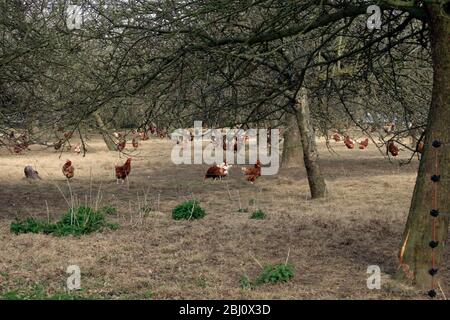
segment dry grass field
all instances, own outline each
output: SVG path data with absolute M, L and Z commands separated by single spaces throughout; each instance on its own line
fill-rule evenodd
M 321 163 L 328 185 L 327 199 L 310 201 L 304 168 L 281 169 L 278 175 L 260 177 L 253 186 L 245 180 L 238 166 L 233 166 L 227 179 L 220 181 L 202 181 L 207 165 L 173 165 L 170 160 L 172 141 L 155 139 L 143 142 L 133 157 L 129 186 L 116 184 L 113 167 L 118 160 L 117 152 L 108 152 L 98 136 L 90 141 L 86 157 L 72 153 L 60 154 L 52 149 L 34 148 L 26 154 L 18 156 L 2 151 L 0 161 L 0 296 L 16 292 L 30 295 L 38 286 L 45 297 L 64 292 L 67 278 L 66 267 L 74 264 L 80 266 L 82 272 L 80 297 L 109 299 L 424 299 L 424 293 L 398 286 L 391 278 L 397 267 L 397 253 L 415 181 L 418 160 L 407 166 L 391 163 L 372 146 L 365 150 L 347 150 L 342 143 L 335 146 L 336 155 L 328 152 L 324 143 L 320 142 Z M 77 237 L 59 237 L 37 234 L 13 235 L 8 228 L 15 218 L 37 217 L 54 221 L 68 210 L 69 188 L 60 168 L 69 157 L 77 170 L 70 184 L 75 202 L 91 204 L 98 200 L 99 206 L 112 205 L 118 209 L 117 214 L 108 216 L 108 221 L 120 224 L 119 229 Z M 288 283 L 261 286 L 251 290 L 240 288 L 239 281 L 243 274 L 255 279 L 261 270 L 260 264 L 284 263 L 287 259 L 295 268 L 295 277 Z M 179 203 L 192 198 L 199 200 L 208 215 L 204 219 L 196 221 L 173 221 L 170 212 Z M 369 290 L 366 286 L 368 265 L 379 265 L 383 273 L 381 290 Z M 26 181 L 22 169 L 29 164 L 38 169 L 43 181 Z M 259 208 L 267 213 L 267 220 L 249 220 L 250 213 Z M 450 279 L 448 268 L 442 265 L 442 279 Z M 440 283 L 445 292 L 449 283 Z M 151 208 L 144 214 L 142 207 Z

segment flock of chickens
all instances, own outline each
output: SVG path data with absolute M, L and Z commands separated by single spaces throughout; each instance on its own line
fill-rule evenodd
M 134 149 L 139 148 L 139 140 L 149 140 L 149 135 L 154 135 L 164 139 L 168 137 L 168 131 L 163 129 L 158 129 L 153 124 L 147 129 L 141 132 L 134 129 L 129 132 L 114 132 L 113 135 L 118 141 L 116 144 L 119 155 L 124 151 L 127 143 L 127 136 L 131 134 L 131 143 Z M 347 135 L 342 135 L 335 131 L 330 137 L 336 142 L 343 142 L 348 149 L 354 149 L 356 145 L 361 150 L 367 149 L 369 143 L 369 138 L 365 138 L 357 140 L 352 139 Z M 227 177 L 232 166 L 225 160 L 222 164 L 218 164 L 209 168 L 204 176 L 204 180 L 211 178 L 212 180 L 221 179 Z M 29 140 L 26 133 L 18 135 L 11 131 L 9 137 L 14 143 L 14 147 L 13 151 L 18 154 L 29 147 Z M 127 158 L 126 162 L 122 165 L 115 165 L 116 181 L 124 183 L 131 171 L 131 164 L 132 158 Z M 261 176 L 261 163 L 258 159 L 254 165 L 255 166 L 242 168 L 242 172 L 246 176 L 246 180 L 253 183 Z M 223 136 L 223 150 L 231 148 L 237 153 L 239 146 L 246 143 L 249 137 L 245 136 L 239 137 L 234 137 L 230 142 Z M 68 143 L 67 150 L 71 150 L 70 140 L 72 136 L 72 132 L 65 132 L 61 129 L 62 136 L 54 145 L 55 150 L 59 150 L 66 142 Z M 73 178 L 75 174 L 75 169 L 71 160 L 67 160 L 62 168 L 62 172 L 67 179 Z M 394 157 L 398 156 L 399 152 L 399 148 L 392 139 L 386 143 L 386 154 L 390 153 Z M 424 145 L 422 141 L 417 144 L 417 152 L 423 153 Z M 82 145 L 79 143 L 75 145 L 74 152 L 79 154 L 82 150 Z M 34 171 L 25 169 L 25 175 L 28 177 Z M 393 125 L 385 128 L 386 132 L 394 130 Z M 270 136 L 268 136 L 268 144 L 270 147 Z M 213 144 L 219 142 L 212 139 Z M 193 140 L 193 135 L 191 132 L 191 140 Z
M 164 128 L 159 130 L 156 126 L 152 125 L 147 129 L 142 130 L 144 131 L 137 131 L 136 129 L 132 129 L 130 133 L 131 133 L 131 143 L 135 151 L 139 146 L 139 140 L 145 141 L 150 139 L 150 135 L 156 136 L 162 139 L 169 137 L 168 130 Z M 120 154 L 125 149 L 127 142 L 127 132 L 114 132 L 113 135 L 118 141 L 116 145 Z
M 134 129 L 129 132 L 114 132 L 113 135 L 118 141 L 116 144 L 119 155 L 124 151 L 127 143 L 127 136 L 131 135 L 131 143 L 134 149 L 139 148 L 139 140 L 145 141 L 150 139 L 150 135 L 155 135 L 162 139 L 168 137 L 167 130 L 163 129 L 159 130 L 155 126 L 151 126 L 146 130 L 142 131 L 138 131 Z M 227 164 L 226 159 L 224 163 L 209 168 L 205 176 L 205 180 L 211 178 L 215 180 L 224 178 L 228 176 L 229 170 L 232 166 Z M 132 158 L 129 157 L 123 165 L 116 165 L 115 168 L 116 181 L 117 183 L 126 181 L 131 171 L 131 164 Z M 261 174 L 261 163 L 258 159 L 253 167 L 242 168 L 242 171 L 246 177 L 247 181 L 253 183 Z M 75 176 L 75 168 L 71 160 L 67 160 L 62 167 L 62 174 L 69 180 Z M 72 136 L 72 132 L 65 132 L 60 130 L 63 134 L 64 137 L 55 142 L 54 145 L 55 150 L 59 150 L 66 142 L 68 143 L 67 150 L 71 150 L 70 139 Z M 242 142 L 237 139 L 233 139 L 232 147 L 236 153 L 237 149 L 237 145 L 246 141 L 245 137 Z M 26 167 L 24 171 L 27 178 L 30 177 L 30 173 L 37 175 L 37 172 L 32 169 Z M 80 154 L 82 146 L 78 142 L 74 149 L 75 153 Z M 228 146 L 225 138 L 224 141 L 223 149 L 226 150 Z M 28 144 L 24 147 L 28 149 Z
M 208 169 L 205 175 L 204 180 L 211 178 L 214 180 L 224 178 L 228 176 L 228 170 L 233 166 L 228 164 L 226 160 L 222 164 L 213 166 Z M 253 167 L 245 167 L 241 168 L 242 172 L 246 176 L 246 180 L 253 184 L 257 178 L 261 176 L 261 163 L 258 159 Z
M 222 164 L 213 166 L 208 169 L 205 175 L 204 180 L 211 178 L 214 180 L 224 178 L 228 176 L 228 171 L 232 166 L 225 161 Z M 127 178 L 131 171 L 131 164 L 132 158 L 128 158 L 124 164 L 120 166 L 118 165 L 115 166 L 116 181 L 118 184 L 120 180 L 123 184 Z M 261 163 L 258 159 L 253 167 L 246 167 L 242 168 L 242 171 L 246 177 L 246 180 L 252 183 L 259 177 L 261 176 Z M 74 177 L 75 169 L 73 165 L 71 160 L 67 160 L 63 166 L 62 171 L 65 177 L 69 180 Z M 25 174 L 27 177 L 27 172 L 25 169 Z
M 116 182 L 119 183 L 119 181 L 124 182 L 127 178 L 131 171 L 131 162 L 132 158 L 128 158 L 125 163 L 125 164 L 120 166 L 118 165 L 115 166 Z M 71 160 L 67 160 L 63 166 L 62 171 L 65 177 L 69 180 L 74 177 L 75 169 L 73 165 Z M 26 171 L 25 174 L 27 175 Z
M 363 150 L 367 148 L 369 143 L 369 139 L 367 138 L 360 140 L 355 140 L 351 139 L 348 135 L 344 136 L 340 135 L 340 134 L 336 132 L 331 135 L 332 139 L 337 142 L 343 141 L 344 145 L 349 149 L 354 149 L 357 144 L 359 149 Z M 393 157 L 399 156 L 399 148 L 392 139 L 386 142 L 386 156 L 389 152 Z M 416 151 L 421 154 L 423 153 L 424 149 L 424 144 L 421 140 L 416 147 Z
M 363 140 L 354 140 L 349 137 L 350 136 L 345 136 L 344 138 L 339 134 L 338 133 L 334 133 L 332 136 L 333 140 L 337 141 L 335 142 L 339 142 L 342 140 L 347 148 L 350 149 L 354 149 L 356 143 L 357 144 L 359 145 L 359 149 L 363 150 L 367 148 L 369 143 L 369 139 L 367 138 L 366 138 Z
M 148 140 L 150 135 L 155 135 L 162 139 L 169 137 L 168 130 L 164 128 L 160 129 L 153 125 L 142 131 L 138 131 L 134 129 L 129 132 L 114 132 L 113 135 L 117 140 L 116 147 L 117 151 L 121 152 L 125 149 L 127 142 L 127 136 L 131 135 L 132 139 L 131 143 L 134 149 L 137 149 L 139 145 L 139 140 Z M 56 151 L 64 149 L 67 151 L 73 150 L 74 153 L 79 154 L 84 150 L 84 144 L 78 143 L 73 148 L 70 142 L 73 135 L 73 131 L 65 131 L 63 127 L 57 128 L 54 133 L 57 140 L 51 143 L 47 142 L 41 142 L 42 145 L 53 147 Z M 30 150 L 29 146 L 33 143 L 30 139 L 27 132 L 17 132 L 12 130 L 7 135 L 0 134 L 0 136 L 6 137 L 7 141 L 2 141 L 12 153 L 19 155 L 26 151 Z
M 125 132 L 114 132 L 113 135 L 118 141 L 116 145 L 119 156 L 125 149 L 127 142 L 127 136 L 131 133 L 131 143 L 134 149 L 139 148 L 139 140 L 145 141 L 149 139 L 149 135 L 155 135 L 162 139 L 168 137 L 167 130 L 159 130 L 154 126 L 150 126 L 149 129 L 141 132 L 133 129 L 128 134 Z M 208 169 L 205 175 L 204 179 L 212 178 L 213 180 L 222 179 L 228 176 L 229 170 L 232 166 L 225 160 L 222 164 L 213 166 Z M 120 180 L 123 183 L 127 178 L 131 171 L 131 162 L 132 158 L 128 158 L 124 164 L 120 166 L 118 165 L 115 166 L 115 171 L 117 184 Z M 253 167 L 242 168 L 242 172 L 246 176 L 246 180 L 253 184 L 257 178 L 261 176 L 261 163 L 258 159 Z M 230 143 L 224 136 L 223 138 L 223 150 L 226 150 L 231 147 L 236 153 L 241 145 L 248 141 L 248 136 L 236 137 L 235 136 Z M 68 179 L 73 178 L 75 170 L 71 160 L 67 160 L 62 169 L 63 174 Z M 190 139 L 192 141 L 194 137 L 192 133 Z M 215 140 L 210 141 L 214 144 Z M 70 139 L 70 137 L 65 138 Z

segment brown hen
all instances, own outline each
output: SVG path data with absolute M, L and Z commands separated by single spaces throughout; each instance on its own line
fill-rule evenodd
M 71 161 L 69 160 L 68 159 L 64 165 L 63 164 L 62 171 L 64 175 L 65 175 L 67 179 L 70 179 L 74 177 L 74 168 Z

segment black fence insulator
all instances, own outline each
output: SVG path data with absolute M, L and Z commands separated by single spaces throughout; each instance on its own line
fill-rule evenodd
M 436 268 L 433 268 L 429 269 L 429 274 L 432 276 L 436 275 L 438 273 L 438 269 Z
M 432 142 L 432 146 L 435 148 L 439 148 L 441 146 L 441 142 L 439 140 L 435 140 Z
M 432 181 L 435 182 L 439 182 L 440 180 L 440 175 L 433 175 L 431 178 Z
M 439 210 L 435 209 L 433 209 L 430 211 L 430 215 L 434 217 L 438 217 L 439 215 Z
M 429 242 L 429 246 L 432 248 L 436 248 L 438 246 L 439 242 L 434 240 L 433 240 Z
M 435 290 L 429 290 L 428 293 L 428 295 L 432 298 L 436 297 L 436 295 L 437 295 Z
M 440 214 L 438 209 L 430 209 L 430 215 L 435 218 L 432 221 L 432 227 L 433 239 L 428 243 L 432 250 L 431 255 L 431 267 L 428 271 L 432 278 L 431 285 L 431 289 L 428 291 L 428 295 L 432 298 L 436 297 L 435 284 L 435 280 L 434 276 L 439 272 L 436 266 L 436 252 L 435 248 L 438 247 L 439 242 L 436 240 L 436 217 Z M 431 176 L 431 180 L 435 183 L 432 194 L 432 200 L 435 208 L 437 207 L 438 188 L 439 184 L 436 183 L 440 181 L 440 177 L 438 169 L 439 161 L 438 155 L 438 151 L 435 149 L 434 155 L 435 165 L 436 169 L 435 174 Z M 437 139 L 432 142 L 432 148 L 438 149 L 441 145 L 441 142 Z

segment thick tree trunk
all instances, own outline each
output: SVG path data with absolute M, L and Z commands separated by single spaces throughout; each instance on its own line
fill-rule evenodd
M 450 118 L 450 18 L 442 16 L 438 5 L 430 5 L 428 9 L 430 16 L 430 26 L 434 77 L 432 97 L 425 138 L 425 150 L 421 160 L 408 218 L 405 229 L 399 255 L 400 264 L 397 274 L 398 279 L 409 282 L 417 287 L 430 289 L 432 285 L 432 276 L 428 273 L 432 266 L 432 249 L 429 244 L 432 239 L 438 241 L 438 245 L 435 249 L 435 265 L 437 269 L 441 263 L 448 231 L 450 208 L 449 186 L 450 182 L 450 132 L 449 128 Z M 442 213 L 448 214 L 433 218 L 430 214 L 430 209 L 437 209 Z M 440 177 L 440 182 L 433 182 L 430 177 L 436 173 L 436 168 Z M 443 145 L 438 148 L 434 148 L 431 143 L 436 140 L 442 141 Z M 434 187 L 437 191 L 436 203 L 433 203 Z M 433 219 L 435 219 L 435 233 L 433 237 Z M 439 277 L 439 273 L 434 277 Z
M 325 196 L 326 188 L 325 181 L 321 173 L 318 161 L 318 154 L 315 139 L 314 129 L 313 129 L 310 118 L 308 89 L 303 88 L 299 91 L 299 95 L 296 99 L 297 121 L 300 134 L 304 162 L 307 173 L 308 181 L 312 198 L 320 198 Z
M 286 127 L 283 134 L 283 148 L 281 164 L 281 168 L 297 167 L 301 166 L 302 159 L 302 155 L 300 135 L 296 115 L 291 113 L 286 113 L 285 117 L 286 123 Z
M 94 112 L 94 117 L 96 121 L 97 126 L 100 128 L 101 132 L 103 138 L 105 143 L 110 151 L 116 151 L 117 149 L 117 145 L 108 133 L 108 131 L 103 121 L 103 120 L 98 112 Z

